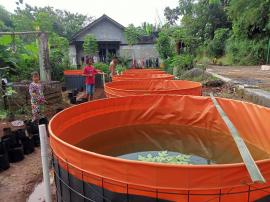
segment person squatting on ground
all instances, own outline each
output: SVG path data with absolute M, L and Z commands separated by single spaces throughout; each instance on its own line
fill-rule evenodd
M 101 73 L 101 72 L 95 69 L 93 65 L 93 60 L 91 59 L 87 59 L 86 62 L 86 66 L 84 68 L 83 72 L 83 76 L 87 77 L 86 78 L 85 80 L 86 88 L 86 92 L 88 101 L 92 100 L 93 98 L 95 87 L 95 75 Z
M 38 72 L 34 72 L 30 75 L 32 75 L 32 82 L 29 86 L 29 91 L 31 98 L 32 117 L 32 121 L 35 122 L 39 121 L 43 116 L 42 112 L 44 111 L 44 105 L 46 101 L 44 96 L 43 93 L 43 89 L 42 85 L 40 81 L 40 77 Z

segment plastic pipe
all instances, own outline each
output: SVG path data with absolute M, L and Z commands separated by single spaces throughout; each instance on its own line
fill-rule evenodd
M 104 88 L 105 86 L 105 75 L 106 74 L 102 73 L 103 86 Z
M 47 130 L 45 125 L 39 125 L 40 142 L 41 152 L 42 164 L 43 174 L 43 178 L 45 189 L 45 201 L 47 202 L 51 202 L 51 196 L 50 181 L 49 172 L 48 155 L 47 142 L 48 144 L 47 134 Z

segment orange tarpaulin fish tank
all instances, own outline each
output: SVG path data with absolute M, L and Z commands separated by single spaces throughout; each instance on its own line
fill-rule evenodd
M 180 95 L 149 95 L 147 96 L 135 96 L 106 99 L 91 102 L 75 106 L 62 111 L 52 118 L 49 125 L 50 141 L 53 153 L 57 192 L 59 201 L 141 201 L 164 201 L 195 202 L 218 201 L 227 202 L 270 201 L 270 123 L 270 109 L 249 103 L 220 98 L 216 98 L 218 102 L 235 126 L 246 144 L 267 183 L 259 184 L 253 183 L 229 131 L 209 97 Z M 169 162 L 162 162 L 165 158 Z M 170 162 L 173 158 L 175 162 Z
M 124 70 L 123 74 L 165 74 L 166 72 L 162 70 L 158 69 L 129 69 L 125 71 Z
M 170 74 L 124 74 L 122 75 L 112 76 L 112 81 L 122 81 L 139 80 L 170 80 L 174 78 L 174 76 Z
M 201 83 L 189 81 L 179 80 L 143 80 L 141 81 L 122 81 L 107 83 L 105 86 L 104 90 L 106 94 L 106 96 L 110 98 L 113 97 L 120 97 L 134 95 L 160 94 L 167 94 L 190 95 L 198 95 L 198 96 L 202 95 L 202 87 Z

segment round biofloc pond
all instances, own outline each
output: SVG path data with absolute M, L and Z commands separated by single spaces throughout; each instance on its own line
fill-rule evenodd
M 134 81 L 130 80 L 132 81 L 125 81 L 111 82 L 106 84 L 104 88 L 107 97 L 111 98 L 114 97 L 118 97 L 136 95 L 159 94 L 165 94 L 186 95 L 198 95 L 198 96 L 202 95 L 202 87 L 201 83 L 197 82 L 188 81 L 182 80 L 148 80 Z
M 126 74 L 165 74 L 166 72 L 160 69 L 129 69 L 123 72 L 124 76 Z
M 222 201 L 258 201 L 269 200 L 270 161 L 269 157 L 270 149 L 269 123 L 270 109 L 247 103 L 219 98 L 217 100 L 234 124 L 245 141 L 263 175 L 267 182 L 263 184 L 253 184 L 226 126 L 216 110 L 210 98 L 206 97 L 180 96 L 174 95 L 153 95 L 147 96 L 125 97 L 101 100 L 83 104 L 65 110 L 56 115 L 49 124 L 51 146 L 54 154 L 54 163 L 58 198 L 65 201 L 83 201 L 84 197 L 90 201 L 194 201 L 202 202 L 211 200 Z M 175 159 L 169 163 L 143 162 L 146 161 L 160 161 L 165 159 Z
M 114 76 L 112 77 L 112 81 L 123 81 L 140 80 L 138 81 L 145 80 L 170 80 L 174 78 L 174 76 L 170 74 L 151 74 L 153 73 L 147 74 L 135 74 L 129 73 L 131 74 L 126 74 Z

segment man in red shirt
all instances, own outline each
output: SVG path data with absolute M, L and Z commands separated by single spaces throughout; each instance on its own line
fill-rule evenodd
M 86 66 L 84 68 L 83 72 L 83 76 L 87 77 L 86 78 L 85 80 L 86 88 L 86 93 L 89 101 L 93 99 L 94 90 L 95 86 L 95 75 L 101 72 L 99 72 L 99 71 L 94 68 L 93 64 L 93 60 L 91 59 L 87 59 L 86 62 Z

